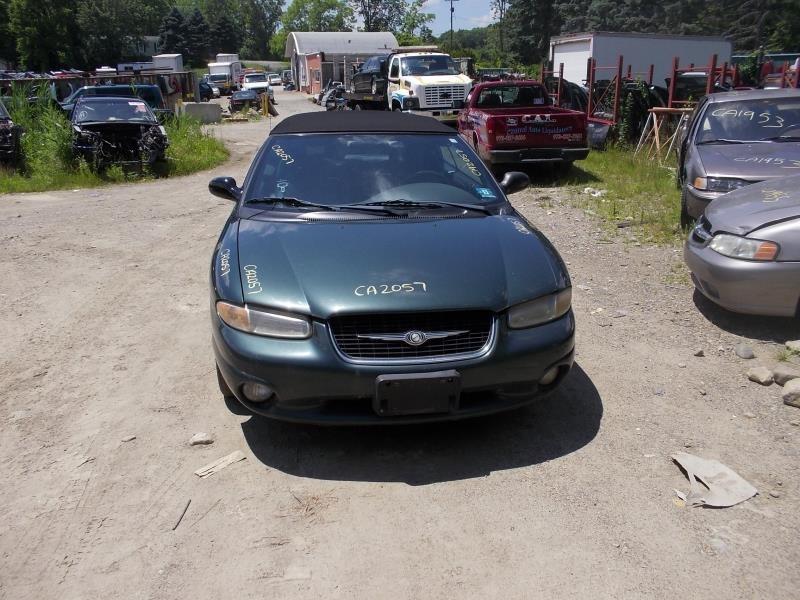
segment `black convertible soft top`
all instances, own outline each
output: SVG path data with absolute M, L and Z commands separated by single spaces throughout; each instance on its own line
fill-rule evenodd
M 325 111 L 299 114 L 287 117 L 270 130 L 272 134 L 319 133 L 362 133 L 367 132 L 396 133 L 457 134 L 454 129 L 430 117 L 387 111 Z

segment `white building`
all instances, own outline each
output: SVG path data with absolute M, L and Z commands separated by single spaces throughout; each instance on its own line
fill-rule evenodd
M 717 66 L 731 61 L 732 43 L 721 37 L 599 32 L 570 34 L 551 38 L 550 55 L 554 70 L 558 70 L 560 63 L 564 63 L 564 80 L 582 84 L 587 80 L 587 59 L 594 58 L 598 67 L 617 66 L 619 56 L 623 55 L 623 72 L 631 65 L 634 76 L 646 79 L 650 64 L 654 65 L 653 84 L 663 86 L 665 78 L 670 77 L 674 57 L 679 57 L 681 68 L 693 64 L 700 70 L 708 64 L 713 54 L 717 54 Z M 601 70 L 595 76 L 595 80 L 612 79 L 617 71 Z
M 291 32 L 287 37 L 284 56 L 289 59 L 294 81 L 298 89 L 311 92 L 312 88 L 317 89 L 331 79 L 346 82 L 349 78 L 350 65 L 363 61 L 367 58 L 379 54 L 388 54 L 399 45 L 394 35 L 389 32 Z

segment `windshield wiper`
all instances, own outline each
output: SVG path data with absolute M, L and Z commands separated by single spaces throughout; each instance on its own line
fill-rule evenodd
M 800 137 L 796 136 L 779 135 L 777 136 L 763 138 L 759 141 L 789 142 L 800 142 Z
M 701 145 L 714 144 L 740 144 L 753 143 L 753 141 L 748 141 L 727 139 L 721 138 L 722 139 L 707 140 L 699 142 L 695 142 L 697 146 Z
M 370 206 L 387 207 L 442 208 L 449 207 L 482 212 L 491 215 L 491 211 L 484 206 L 470 204 L 438 201 L 414 201 L 406 199 L 394 199 L 396 200 L 376 201 L 358 203 L 351 205 L 344 205 L 343 208 L 357 208 L 360 206 Z
M 327 205 L 315 203 L 292 197 L 280 197 L 276 196 L 251 199 L 245 201 L 245 205 L 254 204 L 281 204 L 292 207 L 310 208 L 328 211 L 340 212 L 343 210 L 360 210 L 366 212 L 376 212 L 394 215 L 398 214 L 397 212 L 387 208 L 383 208 L 376 206 L 340 205 Z
M 310 202 L 293 197 L 286 197 L 272 196 L 250 199 L 245 201 L 244 204 L 274 204 L 272 205 L 282 204 L 289 207 L 304 207 L 313 208 L 331 211 L 336 210 L 336 208 L 328 205 L 319 204 Z

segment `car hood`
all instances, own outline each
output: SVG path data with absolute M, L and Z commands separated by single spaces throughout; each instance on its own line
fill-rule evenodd
M 242 220 L 239 225 L 238 260 L 245 302 L 274 307 L 324 318 L 343 313 L 471 309 L 503 310 L 509 306 L 553 292 L 569 284 L 568 274 L 557 252 L 539 232 L 528 227 L 522 219 L 512 216 L 492 216 L 484 218 L 337 222 Z
M 754 181 L 787 176 L 800 173 L 800 142 L 737 144 L 711 144 L 696 147 L 706 173 L 713 177 L 729 177 Z
M 724 195 L 711 202 L 706 209 L 705 215 L 712 228 L 712 233 L 725 232 L 744 235 L 768 225 L 792 219 L 800 219 L 800 175 L 763 182 L 737 190 Z
M 243 84 L 243 89 L 250 90 L 266 89 L 270 87 L 270 84 L 267 82 L 249 82 Z

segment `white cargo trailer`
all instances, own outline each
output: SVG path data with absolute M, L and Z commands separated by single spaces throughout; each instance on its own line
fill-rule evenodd
M 553 62 L 554 69 L 558 69 L 559 63 L 564 63 L 564 80 L 584 84 L 587 76 L 587 59 L 594 58 L 598 67 L 618 66 L 618 56 L 623 55 L 623 69 L 626 73 L 629 64 L 634 73 L 645 79 L 651 64 L 654 65 L 653 84 L 665 86 L 665 78 L 670 77 L 674 57 L 679 57 L 681 68 L 693 64 L 701 71 L 708 64 L 712 55 L 717 53 L 717 65 L 721 66 L 725 62 L 731 63 L 732 43 L 722 37 L 597 32 L 571 34 L 550 38 L 550 57 Z M 595 80 L 612 79 L 617 70 L 601 70 L 595 75 Z
M 227 62 L 229 63 L 240 62 L 239 55 L 230 53 L 217 53 L 215 62 L 222 63 Z
M 161 54 L 152 56 L 153 68 L 157 70 L 164 70 L 174 72 L 182 72 L 184 69 L 181 54 Z

